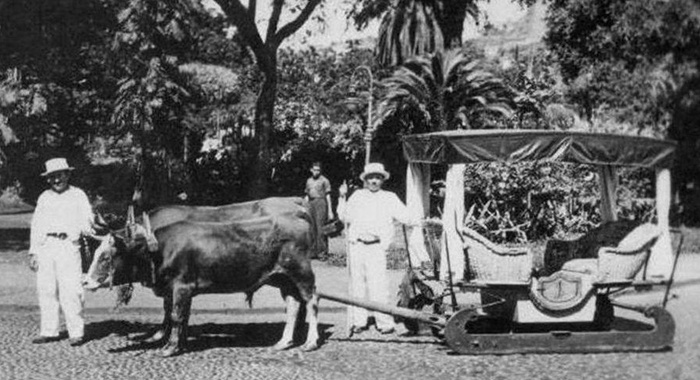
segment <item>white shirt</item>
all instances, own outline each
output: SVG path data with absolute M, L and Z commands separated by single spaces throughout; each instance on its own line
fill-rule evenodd
M 393 192 L 379 190 L 375 192 L 365 189 L 359 189 L 352 194 L 347 202 L 339 202 L 338 213 L 341 220 L 348 224 L 348 240 L 353 243 L 360 235 L 369 233 L 378 236 L 382 245 L 387 248 L 392 240 L 394 231 L 394 220 L 404 224 L 409 224 L 409 216 L 407 208 Z
M 31 223 L 30 242 L 30 253 L 37 253 L 39 248 L 43 245 L 49 233 L 66 233 L 68 241 L 77 241 L 81 233 L 87 233 L 91 231 L 93 216 L 92 208 L 87 196 L 82 190 L 76 187 L 69 186 L 67 190 L 59 194 L 51 189 L 44 191 L 38 199 Z

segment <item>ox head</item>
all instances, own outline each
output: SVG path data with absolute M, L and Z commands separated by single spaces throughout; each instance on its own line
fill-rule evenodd
M 103 236 L 95 237 L 100 240 L 100 244 L 95 251 L 93 260 L 88 272 L 84 287 L 89 290 L 95 290 L 99 288 L 116 286 L 138 282 L 149 284 L 153 281 L 153 264 L 152 260 L 153 236 L 144 226 L 135 223 L 129 225 L 125 228 L 117 231 L 112 231 Z

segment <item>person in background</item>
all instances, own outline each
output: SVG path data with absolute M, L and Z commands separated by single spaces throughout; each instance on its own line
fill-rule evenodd
M 347 184 L 343 183 L 339 189 L 338 217 L 345 223 L 347 234 L 347 256 L 349 275 L 349 293 L 351 297 L 389 304 L 391 303 L 387 274 L 387 253 L 394 234 L 394 221 L 409 225 L 408 210 L 395 193 L 381 189 L 382 185 L 390 176 L 381 163 L 368 163 L 359 178 L 364 182 L 364 188 L 356 190 L 346 202 Z M 362 308 L 349 306 L 348 311 L 348 336 L 368 329 L 370 312 Z M 383 334 L 389 334 L 395 332 L 395 324 L 392 316 L 381 313 L 373 313 L 377 329 Z
M 330 196 L 331 190 L 331 186 L 329 181 L 326 177 L 322 175 L 322 166 L 320 162 L 314 162 L 310 170 L 312 175 L 307 179 L 305 189 L 305 197 L 309 205 L 309 211 L 314 225 L 315 235 L 315 240 L 312 249 L 312 258 L 326 257 L 328 253 L 328 239 L 323 232 L 322 228 L 329 220 L 334 218 Z
M 84 298 L 83 298 L 81 257 L 79 240 L 82 234 L 90 233 L 92 229 L 93 213 L 91 205 L 84 191 L 69 184 L 70 173 L 74 168 L 69 166 L 65 158 L 54 158 L 45 162 L 46 171 L 40 175 L 46 178 L 50 188 L 40 195 L 31 222 L 29 260 L 29 267 L 37 273 L 37 289 L 40 311 L 40 335 L 32 341 L 35 345 L 59 340 L 59 309 L 63 310 L 71 346 L 79 346 L 85 343 L 84 322 L 82 315 Z

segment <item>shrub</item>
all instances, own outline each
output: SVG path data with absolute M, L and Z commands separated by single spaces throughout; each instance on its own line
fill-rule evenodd
M 538 240 L 570 233 L 582 233 L 601 222 L 599 207 L 600 199 L 597 172 L 593 167 L 555 163 L 536 162 L 532 163 L 506 164 L 493 163 L 467 166 L 465 173 L 465 202 L 467 209 L 467 224 L 498 242 L 525 242 L 529 240 Z M 618 192 L 617 213 L 620 218 L 647 221 L 654 217 L 652 182 L 652 171 L 644 169 L 622 169 L 620 173 Z

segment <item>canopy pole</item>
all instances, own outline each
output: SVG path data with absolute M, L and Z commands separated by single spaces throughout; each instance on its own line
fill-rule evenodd
M 406 184 L 406 202 L 410 220 L 419 220 L 423 219 L 428 215 L 429 209 L 429 194 L 431 177 L 430 164 L 410 163 L 407 167 Z M 431 261 L 427 252 L 423 233 L 421 228 L 412 228 L 408 238 L 407 247 L 411 263 L 416 268 L 420 268 L 422 262 Z
M 448 280 L 450 268 L 453 282 L 463 282 L 465 269 L 465 260 L 462 240 L 458 234 L 458 223 L 463 223 L 465 211 L 464 198 L 464 175 L 466 164 L 454 164 L 449 167 L 446 176 L 446 183 L 445 200 L 442 218 L 443 232 L 441 242 L 441 251 L 440 276 L 441 280 Z M 451 268 L 447 267 L 448 260 L 446 256 L 448 253 L 450 256 L 449 260 Z
M 616 221 L 617 219 L 616 206 L 617 201 L 616 196 L 617 182 L 617 172 L 615 167 L 610 165 L 598 166 L 599 181 L 601 200 L 600 211 L 601 209 L 601 215 L 603 222 Z
M 669 221 L 669 214 L 671 202 L 671 176 L 670 169 L 666 168 L 661 168 L 656 170 L 656 200 L 657 224 L 662 233 L 652 248 L 648 264 L 647 275 L 653 278 L 668 278 L 672 270 L 674 260 L 671 241 Z

